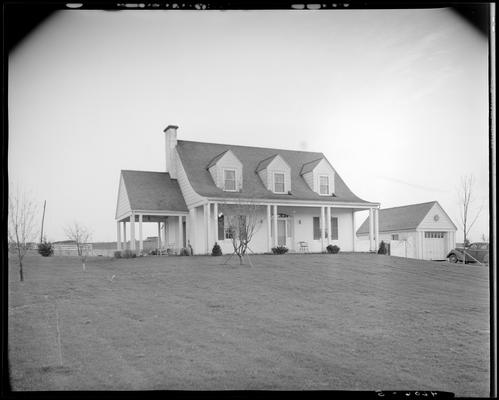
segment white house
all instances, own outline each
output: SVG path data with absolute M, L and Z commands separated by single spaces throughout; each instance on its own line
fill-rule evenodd
M 365 201 L 354 195 L 322 153 L 177 140 L 177 126 L 170 125 L 164 130 L 166 162 L 165 172 L 121 170 L 116 211 L 118 249 L 122 249 L 127 242 L 125 225 L 129 223 L 130 247 L 132 251 L 143 250 L 143 223 L 156 223 L 158 228 L 158 246 L 177 250 L 190 244 L 195 254 L 210 254 L 215 241 L 219 244 L 225 254 L 233 251 L 227 228 L 227 215 L 234 215 L 235 206 L 240 211 L 242 205 L 258 206 L 256 232 L 250 244 L 251 250 L 256 253 L 270 252 L 272 247 L 283 244 L 291 251 L 300 251 L 300 242 L 306 242 L 310 252 L 323 252 L 328 244 L 336 244 L 344 251 L 355 251 L 355 212 L 368 209 L 375 222 L 369 226 L 371 251 L 377 248 L 377 218 L 379 203 Z
M 432 260 L 443 260 L 448 252 L 456 245 L 455 238 L 456 226 L 438 202 L 434 201 L 425 203 L 409 205 L 379 210 L 379 234 L 380 240 L 390 243 L 391 255 L 398 255 L 412 258 Z M 367 239 L 369 235 L 369 225 L 370 221 L 369 216 L 357 230 L 357 237 Z

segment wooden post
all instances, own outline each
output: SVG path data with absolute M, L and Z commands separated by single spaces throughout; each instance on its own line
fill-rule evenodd
M 159 222 L 157 224 L 158 230 L 157 247 L 159 251 L 161 248 L 161 223 Z
M 178 239 L 179 255 L 181 250 L 184 246 L 183 241 L 183 218 L 180 214 L 178 217 Z
M 327 207 L 327 228 L 328 236 L 327 241 L 328 245 L 330 245 L 332 240 L 331 221 L 331 207 Z
M 272 221 L 271 220 L 271 204 L 267 205 L 267 233 L 268 241 L 267 239 L 268 248 L 269 249 L 267 249 L 270 254 L 272 246 L 271 226 Z
M 374 221 L 373 208 L 369 208 L 369 232 L 370 250 L 371 252 L 374 251 L 374 242 L 373 233 L 374 227 L 373 229 Z
M 374 209 L 374 225 L 375 245 L 375 250 L 376 252 L 379 248 L 380 241 L 379 238 L 379 209 L 375 208 L 377 209 Z
M 136 250 L 135 235 L 135 215 L 133 212 L 132 215 L 130 217 L 130 249 L 131 251 L 135 251 Z
M 324 252 L 325 232 L 325 207 L 323 206 L 321 206 L 321 221 L 320 225 L 321 231 L 321 251 Z
M 121 225 L 120 221 L 117 221 L 117 250 L 120 251 L 121 249 Z
M 205 238 L 204 243 L 205 241 L 204 245 L 205 249 L 204 254 L 209 254 L 209 241 L 207 225 L 208 225 L 208 204 L 204 204 L 203 207 L 203 229 Z
M 352 251 L 355 252 L 356 250 L 356 224 L 355 211 L 356 210 L 352 209 L 352 241 L 353 239 L 352 246 Z
M 167 222 L 168 221 L 167 217 L 164 218 L 163 229 L 163 249 L 167 249 L 168 247 L 168 239 Z
M 123 230 L 124 242 L 123 249 L 126 250 L 128 246 L 126 232 L 126 221 L 123 221 Z
M 273 205 L 273 218 L 274 234 L 274 238 L 273 243 L 274 241 L 274 247 L 277 247 L 278 243 L 278 239 L 277 224 L 277 205 Z
M 207 223 L 206 227 L 207 243 L 207 254 L 209 254 L 212 246 L 213 244 L 211 238 L 211 203 L 207 203 Z
M 142 252 L 143 250 L 143 231 L 142 231 L 143 215 L 141 214 L 139 214 L 139 251 Z

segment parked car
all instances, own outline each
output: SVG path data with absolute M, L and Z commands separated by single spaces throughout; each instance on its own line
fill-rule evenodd
M 485 242 L 475 242 L 466 247 L 457 247 L 449 252 L 446 257 L 449 262 L 453 263 L 462 262 L 465 256 L 465 263 L 472 262 L 478 262 L 487 264 L 489 261 L 489 243 Z M 465 250 L 466 255 L 463 254 Z

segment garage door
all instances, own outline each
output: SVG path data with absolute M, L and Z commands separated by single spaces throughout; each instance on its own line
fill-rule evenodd
M 446 232 L 436 232 L 425 232 L 424 236 L 423 253 L 423 258 L 429 260 L 441 260 L 445 259 L 446 253 Z

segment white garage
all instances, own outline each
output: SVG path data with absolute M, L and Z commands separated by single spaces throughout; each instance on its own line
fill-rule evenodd
M 389 208 L 379 210 L 379 240 L 390 244 L 390 255 L 430 260 L 444 260 L 449 250 L 455 247 L 455 233 L 457 228 L 445 211 L 437 201 Z M 357 238 L 369 240 L 369 218 L 367 218 L 357 231 Z

